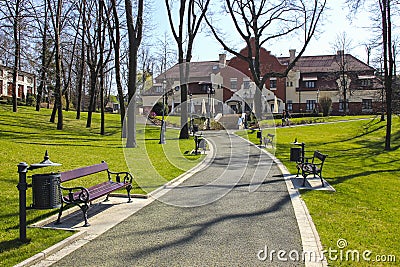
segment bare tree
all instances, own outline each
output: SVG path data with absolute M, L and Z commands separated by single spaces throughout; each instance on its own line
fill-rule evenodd
M 117 7 L 116 0 L 111 0 L 111 7 L 112 11 L 113 25 L 111 25 L 111 19 L 108 20 L 110 30 L 115 30 L 115 37 L 113 32 L 110 32 L 111 41 L 113 45 L 114 49 L 114 55 L 115 75 L 115 79 L 117 88 L 119 105 L 120 105 L 120 113 L 121 127 L 123 126 L 125 115 L 125 104 L 123 88 L 122 84 L 121 71 L 121 55 L 120 57 L 121 49 L 121 44 L 120 23 L 119 16 L 117 11 Z
M 391 141 L 392 119 L 393 108 L 392 104 L 393 92 L 393 79 L 395 76 L 394 69 L 395 63 L 393 50 L 392 25 L 392 5 L 399 5 L 398 1 L 390 0 L 348 0 L 346 1 L 355 15 L 364 4 L 369 3 L 375 7 L 377 2 L 379 6 L 379 12 L 374 14 L 379 14 L 379 19 L 375 20 L 380 22 L 379 28 L 381 31 L 380 35 L 382 47 L 383 61 L 383 78 L 385 90 L 386 104 L 386 113 L 387 117 L 386 122 L 385 150 L 391 150 Z
M 102 81 L 104 73 L 104 66 L 109 60 L 111 53 L 111 48 L 106 51 L 105 42 L 106 38 L 105 31 L 107 24 L 104 20 L 104 0 L 92 1 L 88 7 L 90 8 L 88 14 L 96 13 L 96 16 L 91 23 L 92 27 L 87 27 L 86 35 L 87 45 L 87 64 L 89 68 L 90 76 L 90 87 L 89 91 L 90 99 L 86 127 L 91 127 L 92 119 L 92 115 L 96 108 L 96 98 L 99 94 L 100 98 L 101 120 L 101 134 L 104 134 L 104 81 Z M 100 90 L 96 89 L 100 86 Z
M 210 19 L 205 18 L 214 36 L 223 48 L 248 64 L 251 75 L 257 87 L 254 98 L 256 115 L 261 116 L 262 103 L 261 102 L 261 92 L 264 85 L 270 77 L 282 78 L 286 77 L 288 73 L 295 65 L 298 60 L 303 54 L 307 46 L 313 37 L 322 14 L 325 8 L 326 0 L 302 0 L 288 1 L 284 0 L 272 1 L 260 0 L 262 1 L 251 0 L 247 1 L 237 0 L 225 0 L 225 7 L 227 14 L 231 19 L 235 28 L 239 35 L 247 45 L 246 53 L 241 53 L 234 48 L 224 37 Z M 279 40 L 279 38 L 286 37 L 301 31 L 304 34 L 303 45 L 295 59 L 286 66 L 285 70 L 281 72 L 277 72 L 270 69 L 262 69 L 260 65 L 260 51 L 263 45 L 269 42 Z
M 348 73 L 350 69 L 348 57 L 348 53 L 351 48 L 351 39 L 347 35 L 345 31 L 340 34 L 338 34 L 335 43 L 332 45 L 337 53 L 335 60 L 339 67 L 339 91 L 343 101 L 343 112 L 345 116 L 348 111 L 348 97 L 351 92 L 349 92 L 350 88 Z
M 172 13 L 172 0 L 165 0 L 169 22 L 174 38 L 177 44 L 179 69 L 180 73 L 181 101 L 180 99 L 181 107 L 181 129 L 179 139 L 189 139 L 187 106 L 187 100 L 188 90 L 187 88 L 189 75 L 189 64 L 192 58 L 192 51 L 195 38 L 206 15 L 207 10 L 211 0 L 179 0 L 179 21 L 176 26 L 174 22 L 174 17 Z
M 42 38 L 41 64 L 40 73 L 40 83 L 38 87 L 36 101 L 36 111 L 40 111 L 40 108 L 42 100 L 44 90 L 46 83 L 46 70 L 49 63 L 50 63 L 48 59 L 48 49 L 49 51 L 48 44 L 48 31 L 49 27 L 48 22 L 48 10 L 46 0 L 44 0 L 43 6 L 44 12 L 44 17 L 42 21 L 38 20 L 39 30 L 41 34 Z
M 58 118 L 57 123 L 57 130 L 63 130 L 62 97 L 62 72 L 61 74 L 62 69 L 61 65 L 62 63 L 61 48 L 61 22 L 62 8 L 63 4 L 62 0 L 57 0 L 57 4 L 54 8 L 50 0 L 48 0 L 48 6 L 51 16 L 54 33 L 55 57 L 56 72 L 56 76 L 55 93 L 54 91 L 55 99 L 55 106 L 57 109 Z
M 21 29 L 24 17 L 25 7 L 25 0 L 14 0 L 12 1 L 4 1 L 2 4 L 2 11 L 3 15 L 12 26 L 12 30 L 14 53 L 13 57 L 14 59 L 13 69 L 12 84 L 12 96 L 13 112 L 17 112 L 17 93 L 18 71 L 20 70 L 21 42 Z
M 144 0 L 138 0 L 136 8 L 136 21 L 134 20 L 133 11 L 133 6 L 131 0 L 125 0 L 125 6 L 126 20 L 128 31 L 129 46 L 128 57 L 128 96 L 129 104 L 127 118 L 127 137 L 126 148 L 132 148 L 137 146 L 136 141 L 136 103 L 134 98 L 136 91 L 137 56 L 139 48 L 142 40 L 143 32 L 143 20 Z
M 80 119 L 81 110 L 82 96 L 83 84 L 84 80 L 85 64 L 86 60 L 85 59 L 86 52 L 85 54 L 86 47 L 85 43 L 86 23 L 86 0 L 82 0 L 79 9 L 81 18 L 82 18 L 81 40 L 81 50 L 79 66 L 79 71 L 77 77 L 78 81 L 77 88 L 77 92 L 76 119 Z

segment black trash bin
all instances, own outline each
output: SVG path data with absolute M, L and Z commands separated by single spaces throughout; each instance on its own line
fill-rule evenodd
M 301 161 L 301 148 L 299 147 L 293 147 L 291 148 L 290 149 L 290 161 L 299 162 Z
M 61 208 L 61 201 L 62 195 L 60 185 L 60 173 L 52 173 L 50 174 L 38 174 L 32 175 L 32 185 L 33 203 L 32 207 L 36 209 L 46 209 Z

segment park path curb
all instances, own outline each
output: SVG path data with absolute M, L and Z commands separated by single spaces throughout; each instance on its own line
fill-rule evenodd
M 300 192 L 296 189 L 294 189 L 293 185 L 289 177 L 290 173 L 283 163 L 271 153 L 262 148 L 261 148 L 250 141 L 242 137 L 238 136 L 239 137 L 258 148 L 264 153 L 270 157 L 280 170 L 284 178 L 291 201 L 299 228 L 300 234 L 301 236 L 303 252 L 307 257 L 304 258 L 304 262 L 306 267 L 324 267 L 328 266 L 326 258 L 320 259 L 324 255 L 322 245 L 317 231 L 311 216 L 309 212 L 305 202 L 302 200 Z
M 212 161 L 215 152 L 212 143 L 206 139 L 209 145 L 209 149 L 204 159 L 197 165 L 191 169 L 146 195 L 138 196 L 140 197 L 136 200 L 141 202 L 133 208 L 128 206 L 121 217 L 121 210 L 117 206 L 116 211 L 118 219 L 111 222 L 106 222 L 107 225 L 96 226 L 104 222 L 98 219 L 98 223 L 92 221 L 96 219 L 95 217 L 91 218 L 92 224 L 90 228 L 78 227 L 77 229 L 69 228 L 55 228 L 70 231 L 76 231 L 77 233 L 67 238 L 37 254 L 13 266 L 16 267 L 20 267 L 35 266 L 39 267 L 50 266 L 65 256 L 82 246 L 90 242 L 109 229 L 140 210 L 171 190 L 182 183 L 196 173 L 207 167 Z M 54 227 L 43 226 L 56 220 L 58 216 L 58 213 L 30 226 L 28 227 L 35 227 L 52 228 Z M 75 217 L 80 215 L 80 209 L 73 207 L 65 212 L 64 220 L 68 217 Z M 112 211 L 102 211 L 103 214 Z M 145 198 L 142 196 L 148 196 Z

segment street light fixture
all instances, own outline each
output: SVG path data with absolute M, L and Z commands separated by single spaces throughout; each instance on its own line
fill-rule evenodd
M 193 113 L 192 108 L 192 92 L 189 91 L 189 98 L 190 102 L 189 100 L 190 105 L 189 109 L 190 119 L 190 123 L 189 127 L 190 131 L 194 132 L 193 131 L 193 121 L 192 114 L 193 116 L 192 111 Z

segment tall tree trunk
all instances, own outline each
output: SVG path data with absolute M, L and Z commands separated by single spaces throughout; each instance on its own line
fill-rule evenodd
M 386 110 L 387 116 L 386 125 L 385 150 L 391 150 L 391 139 L 392 117 L 392 89 L 393 69 L 394 61 L 393 63 L 392 42 L 392 32 L 391 15 L 390 0 L 382 0 L 380 4 L 381 4 L 382 19 L 382 27 L 384 58 L 384 81 L 386 93 Z
M 15 15 L 13 23 L 13 27 L 14 49 L 14 64 L 13 68 L 12 89 L 12 96 L 13 112 L 17 112 L 17 95 L 18 85 L 17 87 L 18 79 L 19 62 L 20 58 L 20 38 L 19 34 L 20 22 L 20 9 L 21 1 L 17 0 L 15 6 Z
M 56 60 L 56 73 L 55 100 L 55 104 L 57 108 L 58 118 L 57 125 L 57 129 L 62 131 L 63 127 L 62 101 L 61 76 L 62 76 L 61 69 L 61 42 L 60 38 L 61 18 L 62 4 L 62 0 L 58 0 L 57 5 L 56 23 L 55 30 L 55 44 L 56 50 L 55 54 Z
M 128 30 L 129 43 L 128 60 L 129 60 L 128 67 L 128 94 L 129 102 L 127 126 L 127 137 L 126 148 L 132 148 L 137 146 L 136 141 L 136 105 L 134 96 L 136 92 L 136 83 L 137 61 L 137 55 L 140 44 L 142 39 L 143 21 L 143 4 L 144 0 L 138 0 L 138 8 L 136 22 L 135 26 L 132 11 L 132 4 L 131 0 L 125 0 L 126 17 Z
M 46 0 L 44 2 L 45 13 L 43 30 L 42 43 L 42 54 L 40 79 L 40 83 L 38 88 L 36 100 L 36 111 L 40 111 L 41 101 L 42 103 L 42 98 L 46 82 L 46 69 L 47 49 L 48 49 L 47 44 L 47 40 L 48 20 L 48 11 L 47 7 Z
M 77 106 L 77 110 L 76 119 L 80 119 L 82 97 L 83 83 L 84 78 L 85 62 L 85 43 L 86 23 L 86 0 L 81 1 L 81 9 L 80 7 L 82 19 L 82 28 L 81 39 L 82 37 L 81 44 L 81 56 L 80 67 L 78 77 L 78 86 L 77 91 L 78 89 Z
M 98 18 L 99 22 L 98 32 L 99 46 L 100 54 L 99 58 L 100 72 L 100 103 L 101 119 L 100 134 L 103 135 L 105 134 L 105 124 L 104 103 L 105 105 L 104 96 L 104 74 L 105 76 L 104 69 L 104 47 L 105 27 L 103 27 L 103 12 L 104 2 L 105 1 L 101 0 L 99 2 L 99 14 Z
M 88 110 L 88 115 L 87 120 L 86 127 L 89 128 L 91 127 L 92 119 L 92 115 L 93 111 L 95 108 L 95 96 L 96 92 L 97 74 L 94 66 L 90 66 L 90 89 L 89 94 L 90 100 Z
M 52 123 L 56 122 L 55 121 L 55 120 L 57 113 L 57 108 L 56 101 L 53 106 L 51 116 L 49 121 Z
M 124 122 L 125 116 L 125 106 L 124 95 L 123 91 L 121 75 L 120 58 L 120 24 L 117 10 L 116 5 L 116 0 L 112 0 L 112 4 L 113 14 L 115 26 L 115 30 L 114 53 L 115 51 L 114 60 L 115 64 L 116 80 L 117 89 L 120 108 L 120 114 L 121 126 L 122 128 Z

